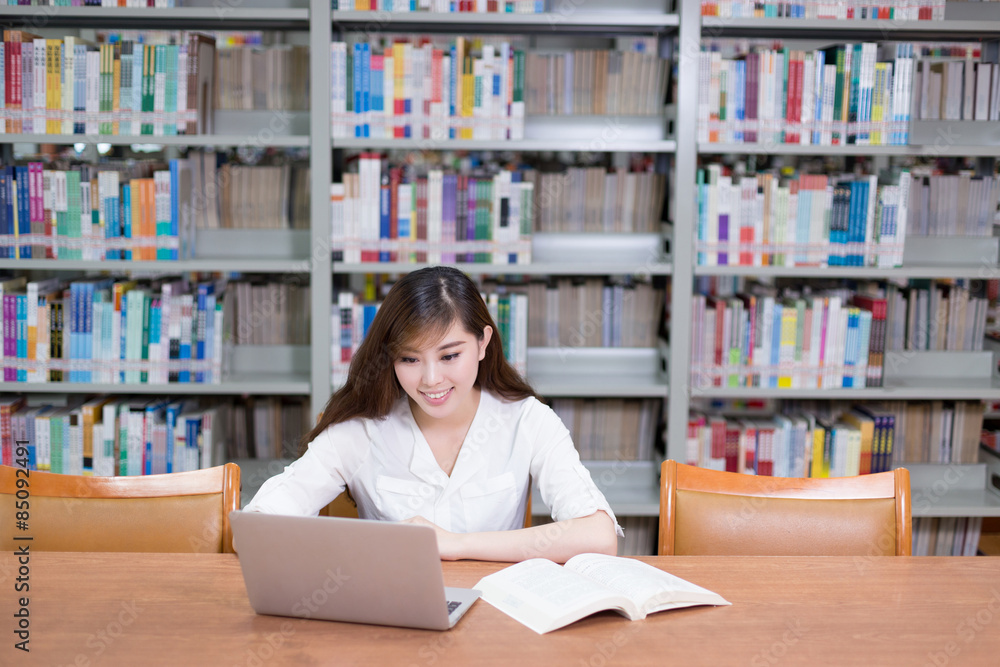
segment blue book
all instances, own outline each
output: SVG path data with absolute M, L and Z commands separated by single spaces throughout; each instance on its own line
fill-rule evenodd
M 130 184 L 125 184 L 122 188 L 122 237 L 128 239 L 132 239 L 132 231 L 131 192 Z M 127 247 L 121 253 L 121 259 L 128 260 L 132 260 L 132 250 Z
M 768 386 L 774 388 L 778 387 L 778 368 L 780 360 L 780 352 L 781 330 L 783 304 L 775 302 L 773 310 L 772 325 L 772 332 L 770 344 L 770 360 L 769 364 L 771 368 L 768 374 Z
M 359 138 L 363 136 L 363 114 L 362 91 L 362 46 L 359 42 L 353 45 L 353 104 L 355 115 L 355 137 Z
M 202 417 L 199 415 L 196 416 L 190 415 L 186 417 L 185 430 L 186 448 L 193 450 L 194 454 L 191 458 L 200 463 L 201 459 L 199 441 L 199 436 L 201 432 Z
M 207 296 L 214 293 L 214 283 L 210 282 L 198 283 L 197 300 L 196 326 L 195 333 L 196 334 L 195 353 L 194 358 L 198 360 L 204 360 L 206 357 L 206 343 L 207 321 L 208 316 L 207 309 Z M 200 370 L 195 372 L 195 381 L 201 383 L 205 382 L 205 372 Z M 214 321 L 214 313 L 212 313 L 212 318 Z
M 169 237 L 179 240 L 180 194 L 180 172 L 181 166 L 178 159 L 171 159 L 169 162 L 170 184 L 170 210 Z M 166 259 L 175 260 L 179 258 L 178 248 L 165 249 Z
M 449 119 L 454 119 L 456 115 L 456 95 L 457 87 L 456 83 L 460 74 L 460 63 L 457 62 L 457 52 L 456 47 L 453 43 L 450 48 L 450 57 L 448 91 Z M 449 127 L 449 138 L 454 140 L 457 136 L 455 127 Z
M 29 175 L 28 166 L 15 166 L 16 203 L 18 220 L 18 233 L 27 238 L 31 233 L 29 186 Z M 30 244 L 20 244 L 18 248 L 18 257 L 22 259 L 32 259 L 32 249 Z
M 363 129 L 362 136 L 366 138 L 370 137 L 371 88 L 371 45 L 366 43 L 361 45 L 362 59 L 361 67 L 362 85 L 362 97 Z
M 27 295 L 20 294 L 16 296 L 16 353 L 17 359 L 27 361 Z M 27 382 L 27 371 L 23 368 L 19 368 L 16 373 L 17 382 Z
M 174 472 L 174 452 L 176 436 L 177 422 L 179 415 L 183 412 L 186 405 L 184 399 L 168 404 L 165 411 L 166 431 L 166 441 L 165 462 L 166 472 L 170 473 Z
M 380 216 L 380 239 L 391 240 L 391 199 L 390 184 L 388 174 L 383 172 L 381 176 L 379 208 Z M 379 253 L 379 262 L 390 262 L 390 252 L 382 249 Z

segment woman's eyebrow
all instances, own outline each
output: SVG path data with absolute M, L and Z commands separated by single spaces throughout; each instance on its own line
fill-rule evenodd
M 437 348 L 437 351 L 441 351 L 458 346 L 462 345 L 466 342 L 458 340 L 443 344 Z M 405 353 L 417 353 L 420 351 L 409 348 L 405 348 L 400 352 Z

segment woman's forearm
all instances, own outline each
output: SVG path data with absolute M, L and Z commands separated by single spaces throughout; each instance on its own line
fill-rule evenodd
M 508 562 L 517 562 L 532 558 L 544 558 L 561 563 L 580 553 L 599 553 L 613 555 L 617 554 L 617 538 L 613 521 L 604 511 L 598 511 L 592 515 L 518 530 L 459 534 L 450 532 L 446 537 L 439 535 L 439 548 L 443 560 L 469 559 Z

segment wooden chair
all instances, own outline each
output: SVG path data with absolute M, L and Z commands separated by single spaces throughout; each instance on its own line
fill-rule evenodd
M 909 471 L 902 468 L 889 472 L 842 478 L 782 478 L 713 471 L 666 460 L 661 466 L 659 546 L 660 555 L 911 555 L 911 505 Z
M 26 485 L 17 483 L 25 477 L 12 467 L 0 465 L 0 543 L 6 552 L 14 549 L 14 536 L 31 535 L 30 549 L 41 551 L 154 552 L 189 552 L 233 553 L 229 512 L 240 508 L 240 469 L 234 462 L 221 466 L 192 472 L 120 477 L 80 476 L 30 471 Z M 23 500 L 28 504 L 27 529 L 16 528 L 16 503 Z

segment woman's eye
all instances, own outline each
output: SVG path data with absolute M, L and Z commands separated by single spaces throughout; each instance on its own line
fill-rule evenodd
M 450 361 L 457 358 L 459 355 L 459 353 L 453 353 L 455 354 L 451 354 L 443 356 L 442 359 L 445 361 Z
M 416 359 L 414 358 L 404 357 L 400 359 L 400 362 L 404 364 L 409 364 L 416 363 Z

